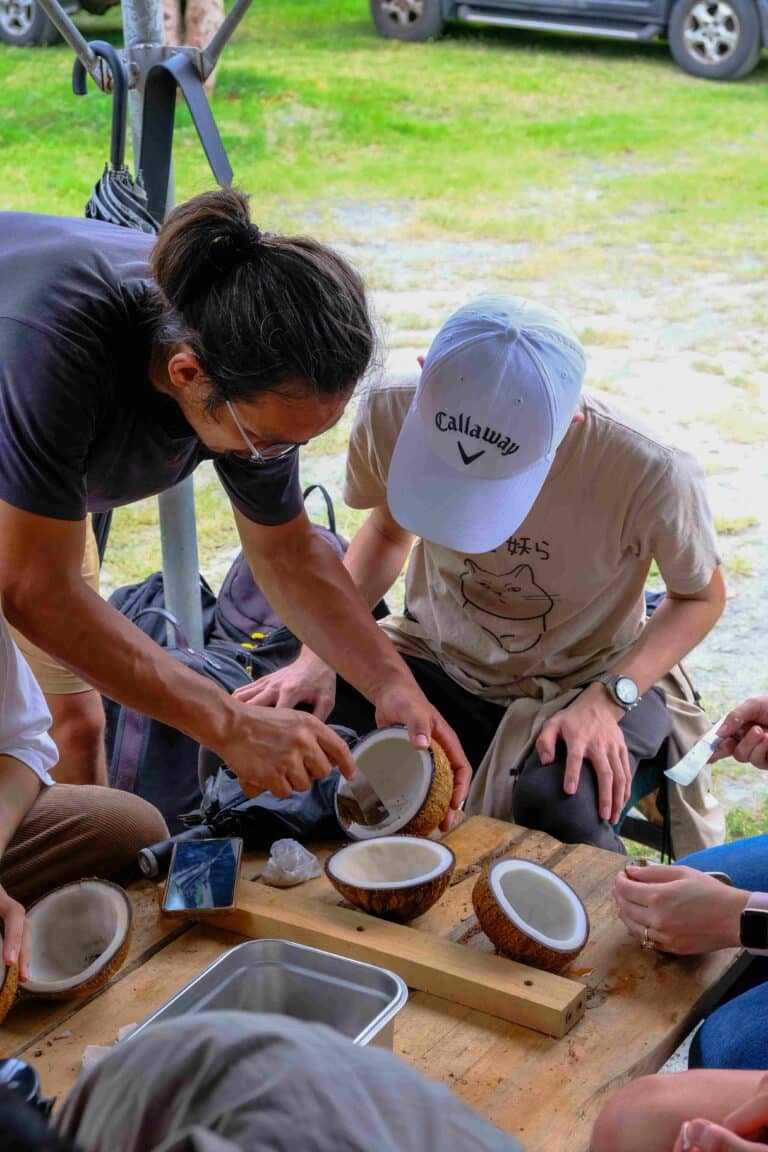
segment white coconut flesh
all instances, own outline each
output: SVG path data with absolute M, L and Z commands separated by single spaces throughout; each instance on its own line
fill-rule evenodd
M 30 976 L 23 986 L 27 992 L 54 993 L 67 991 L 87 982 L 107 965 L 123 944 L 130 925 L 130 907 L 127 897 L 114 886 L 92 881 L 84 881 L 56 890 L 40 900 L 29 910 L 27 918 L 30 926 Z
M 491 869 L 490 885 L 497 903 L 516 926 L 529 937 L 556 951 L 567 952 L 582 946 L 587 934 L 587 918 L 583 906 L 569 886 L 556 874 L 529 862 L 510 860 Z
M 410 822 L 425 803 L 432 784 L 434 769 L 431 751 L 412 747 L 406 730 L 397 728 L 376 730 L 353 747 L 352 754 L 357 766 L 357 774 L 371 785 L 389 812 L 389 817 L 374 825 L 341 819 L 349 836 L 359 840 L 394 834 Z M 338 791 L 339 798 L 348 797 L 354 801 L 354 795 L 342 779 Z
M 441 844 L 424 839 L 393 836 L 353 844 L 339 851 L 329 865 L 334 876 L 340 882 L 359 889 L 394 890 L 428 882 L 442 875 L 453 863 L 453 854 Z

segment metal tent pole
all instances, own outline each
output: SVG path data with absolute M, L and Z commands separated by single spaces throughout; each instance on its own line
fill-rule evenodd
M 172 147 L 177 88 L 184 96 L 213 175 L 221 187 L 231 185 L 233 173 L 201 82 L 210 74 L 223 49 L 242 20 L 252 0 L 236 0 L 222 24 L 204 50 L 164 45 L 162 0 L 123 0 L 124 51 L 136 171 L 142 171 L 149 210 L 156 221 L 162 219 L 173 202 Z M 159 506 L 166 606 L 177 618 L 193 647 L 202 648 L 203 638 L 193 481 L 191 477 L 159 497 Z M 84 96 L 86 71 L 103 91 L 110 91 L 113 77 L 104 58 L 107 45 L 94 40 L 92 47 L 84 39 L 58 0 L 37 0 L 75 52 L 79 62 L 72 77 L 75 94 Z
M 165 602 L 168 609 L 178 620 L 192 647 L 202 649 L 204 641 L 200 591 L 198 554 L 193 480 L 191 476 L 158 497 L 160 523 Z M 122 16 L 127 63 L 130 71 L 136 54 L 155 49 L 164 43 L 162 0 L 122 0 Z M 131 88 L 129 95 L 135 166 L 137 170 L 141 151 L 141 131 L 143 107 L 143 86 Z M 168 179 L 165 198 L 166 212 L 172 205 L 174 196 L 172 173 Z M 145 171 L 143 175 L 148 190 L 157 182 L 157 172 Z

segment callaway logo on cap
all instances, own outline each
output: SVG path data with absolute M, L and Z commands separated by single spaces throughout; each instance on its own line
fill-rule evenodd
M 585 358 L 580 343 L 567 324 L 551 310 L 516 297 L 492 296 L 478 298 L 452 315 L 435 337 L 427 355 L 416 395 L 400 432 L 388 474 L 388 504 L 395 519 L 410 532 L 455 550 L 479 553 L 492 550 L 517 531 L 533 505 L 576 410 L 585 369 Z

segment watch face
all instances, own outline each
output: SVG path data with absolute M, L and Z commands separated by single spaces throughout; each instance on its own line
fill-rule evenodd
M 627 677 L 618 677 L 615 684 L 615 692 L 618 699 L 624 705 L 630 706 L 637 702 L 639 695 L 638 688 L 634 681 Z
M 740 928 L 740 939 L 742 946 L 748 949 L 754 949 L 763 950 L 768 949 L 768 910 L 754 909 L 745 909 L 741 915 Z

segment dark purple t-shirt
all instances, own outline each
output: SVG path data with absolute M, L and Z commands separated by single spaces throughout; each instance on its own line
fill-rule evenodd
M 270 464 L 256 465 L 231 454 L 215 454 L 199 440 L 175 401 L 152 388 L 148 374 L 151 335 L 157 313 L 148 266 L 152 238 L 128 229 L 91 220 L 65 219 L 28 214 L 0 213 L 0 500 L 35 514 L 66 520 L 81 520 L 87 511 L 102 511 L 162 492 L 190 474 L 202 460 L 210 458 L 233 504 L 248 518 L 265 526 L 287 523 L 302 511 L 298 452 Z

